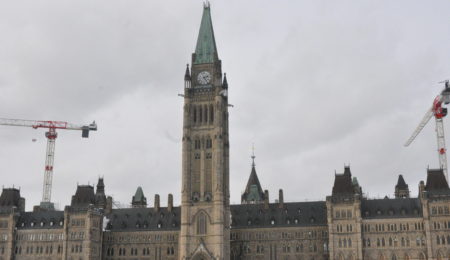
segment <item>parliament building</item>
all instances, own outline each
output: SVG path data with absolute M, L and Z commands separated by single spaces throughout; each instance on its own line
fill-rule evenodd
M 19 259 L 117 260 L 121 259 L 152 260 L 316 260 L 450 260 L 450 189 L 442 169 L 427 169 L 423 176 L 426 180 L 419 183 L 419 191 L 417 195 L 410 194 L 409 188 L 402 175 L 391 185 L 396 198 L 372 199 L 365 197 L 363 189 L 351 172 L 350 167 L 344 167 L 343 172 L 334 176 L 334 185 L 330 189 L 330 194 L 323 201 L 305 202 L 285 202 L 281 189 L 276 199 L 269 200 L 269 193 L 260 185 L 254 162 L 240 204 L 230 206 L 229 169 L 230 147 L 229 140 L 228 85 L 226 76 L 222 71 L 214 36 L 209 5 L 205 3 L 195 51 L 192 55 L 191 66 L 187 66 L 184 77 L 184 98 L 182 140 L 181 205 L 173 205 L 173 196 L 168 194 L 168 205 L 161 205 L 159 195 L 155 195 L 150 204 L 140 186 L 131 198 L 131 208 L 113 208 L 113 198 L 106 196 L 103 178 L 99 179 L 96 187 L 88 185 L 78 185 L 69 205 L 62 210 L 44 210 L 37 208 L 30 212 L 25 211 L 25 200 L 16 188 L 3 188 L 0 198 L 0 260 Z

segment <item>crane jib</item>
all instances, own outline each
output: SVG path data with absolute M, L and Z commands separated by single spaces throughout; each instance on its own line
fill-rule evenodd
M 53 175 L 53 169 L 55 149 L 55 142 L 58 135 L 57 134 L 56 129 L 74 130 L 81 130 L 83 139 L 89 137 L 89 131 L 97 131 L 97 126 L 95 121 L 88 125 L 77 125 L 66 122 L 60 121 L 52 121 L 32 120 L 12 119 L 0 118 L 0 125 L 13 126 L 27 127 L 31 127 L 35 129 L 40 128 L 48 128 L 48 130 L 45 134 L 47 141 L 46 157 L 44 177 L 42 201 L 40 205 L 41 208 L 48 210 L 54 209 L 54 205 L 51 201 L 52 181 Z

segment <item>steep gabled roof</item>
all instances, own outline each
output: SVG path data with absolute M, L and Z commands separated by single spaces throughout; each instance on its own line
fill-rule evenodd
M 400 174 L 398 178 L 398 181 L 395 187 L 397 189 L 403 190 L 407 190 L 408 188 L 408 186 L 405 181 L 402 175 Z
M 352 182 L 351 172 L 350 171 L 350 167 L 346 166 L 343 174 L 335 174 L 335 178 L 334 185 L 332 191 L 332 195 L 345 194 L 353 194 L 354 192 L 354 186 Z
M 96 198 L 94 192 L 94 187 L 89 185 L 78 185 L 77 188 L 75 195 L 72 196 L 71 206 L 76 207 L 83 207 L 83 208 L 88 206 L 91 204 L 95 204 L 95 200 Z
M 147 200 L 145 196 L 144 195 L 142 188 L 139 186 L 136 191 L 135 194 L 132 199 L 132 205 L 147 205 Z
M 212 63 L 218 59 L 218 55 L 215 40 L 210 11 L 210 7 L 209 3 L 205 3 L 204 6 L 202 18 L 198 37 L 196 47 L 195 54 L 195 58 L 192 63 L 194 64 Z
M 3 188 L 3 190 L 0 196 L 0 207 L 19 207 L 20 200 L 21 198 L 20 194 L 20 190 L 13 188 Z
M 427 174 L 427 179 L 425 189 L 427 191 L 449 190 L 449 187 L 447 181 L 445 177 L 442 169 L 428 169 Z
M 253 162 L 251 173 L 247 183 L 246 188 L 241 198 L 242 202 L 254 201 L 258 202 L 259 201 L 263 201 L 264 199 L 264 192 L 260 184 L 256 171 L 254 163 Z

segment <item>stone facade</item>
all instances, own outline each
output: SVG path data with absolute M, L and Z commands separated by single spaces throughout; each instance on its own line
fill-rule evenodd
M 336 174 L 331 193 L 324 201 L 285 203 L 282 189 L 276 202 L 270 203 L 268 190 L 263 190 L 257 175 L 254 157 L 249 179 L 239 205 L 230 205 L 229 196 L 228 82 L 222 71 L 215 42 L 209 5 L 205 4 L 196 49 L 192 56 L 192 65 L 186 68 L 184 94 L 182 152 L 182 174 L 181 207 L 173 206 L 173 196 L 169 194 L 167 207 L 161 207 L 159 195 L 155 195 L 152 208 L 147 206 L 148 202 L 141 187 L 137 189 L 129 208 L 113 208 L 112 197 L 106 197 L 104 180 L 100 178 L 94 193 L 94 186 L 78 185 L 70 205 L 62 211 L 47 211 L 36 206 L 32 212 L 25 212 L 25 199 L 20 196 L 20 190 L 13 188 L 3 189 L 0 199 L 0 259 L 42 259 L 105 260 L 125 259 L 158 260 L 225 260 L 229 259 L 274 260 L 361 260 L 410 260 L 415 259 L 450 260 L 450 190 L 442 170 L 427 170 L 426 182 L 420 182 L 418 197 L 412 197 L 404 178 L 400 176 L 394 192 L 396 198 L 375 199 L 365 198 L 362 188 L 347 166 L 342 174 Z

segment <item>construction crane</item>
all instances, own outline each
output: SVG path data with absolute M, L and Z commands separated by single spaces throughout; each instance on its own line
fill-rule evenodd
M 56 129 L 73 130 L 81 130 L 83 138 L 89 138 L 89 131 L 97 131 L 97 126 L 95 121 L 88 125 L 78 125 L 60 121 L 40 121 L 32 120 L 10 119 L 0 118 L 0 125 L 13 126 L 27 127 L 31 127 L 35 129 L 42 128 L 47 128 L 48 130 L 45 134 L 47 141 L 46 156 L 44 177 L 43 190 L 42 201 L 39 206 L 44 210 L 54 210 L 54 205 L 51 201 L 52 182 L 53 174 L 53 170 L 55 150 L 55 141 L 57 137 Z
M 444 130 L 443 119 L 447 114 L 447 108 L 442 106 L 450 103 L 450 89 L 449 80 L 447 80 L 439 83 L 445 83 L 445 87 L 437 97 L 435 98 L 431 107 L 426 113 L 422 120 L 411 136 L 404 145 L 406 147 L 410 145 L 425 126 L 434 115 L 436 124 L 437 146 L 437 150 L 439 159 L 440 166 L 443 170 L 445 176 L 448 182 L 448 174 L 447 161 L 445 139 Z

